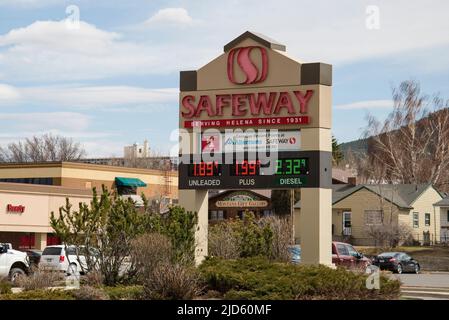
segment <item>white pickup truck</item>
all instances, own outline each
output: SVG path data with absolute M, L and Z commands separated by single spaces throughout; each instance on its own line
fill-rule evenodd
M 5 243 L 0 243 L 0 278 L 9 278 L 13 283 L 18 276 L 22 276 L 27 274 L 29 267 L 28 258 L 26 253 L 12 249 L 10 245 Z

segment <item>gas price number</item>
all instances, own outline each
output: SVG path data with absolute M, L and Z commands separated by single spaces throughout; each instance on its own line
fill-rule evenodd
M 208 161 L 210 162 L 201 161 L 201 162 L 189 164 L 188 169 L 188 176 L 191 177 L 214 177 L 221 176 L 222 171 L 221 164 L 220 164 L 216 161 Z
M 309 167 L 308 158 L 286 158 L 284 159 L 277 159 L 276 162 L 276 168 L 275 175 L 300 175 L 309 174 Z
M 236 160 L 231 166 L 230 171 L 230 175 L 233 176 L 258 176 L 260 173 L 261 164 L 259 160 Z

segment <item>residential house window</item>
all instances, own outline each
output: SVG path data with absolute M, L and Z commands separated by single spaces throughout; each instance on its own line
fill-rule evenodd
M 382 210 L 366 210 L 364 211 L 365 225 L 378 225 L 382 224 Z
M 425 213 L 425 226 L 430 226 L 431 220 L 430 213 Z
M 419 214 L 418 212 L 414 212 L 413 215 L 413 227 L 415 228 L 419 228 Z

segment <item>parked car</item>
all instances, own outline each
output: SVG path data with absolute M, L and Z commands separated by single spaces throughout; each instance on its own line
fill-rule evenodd
M 10 245 L 6 244 L 0 243 L 0 278 L 9 278 L 14 283 L 19 276 L 24 276 L 28 273 L 29 269 L 29 264 L 28 259 L 26 253 L 12 249 Z
M 28 256 L 30 267 L 38 267 L 40 260 L 40 259 L 42 255 L 42 252 L 43 251 L 30 249 L 26 251 L 27 256 Z
M 290 254 L 291 259 L 290 259 L 293 264 L 299 264 L 301 261 L 301 249 L 299 245 L 292 245 L 288 247 L 288 250 Z
M 402 252 L 386 252 L 380 254 L 373 259 L 373 264 L 377 266 L 382 270 L 388 270 L 400 274 L 404 272 L 412 272 L 418 274 L 420 271 L 420 267 L 419 262 L 414 259 L 407 254 Z
M 351 245 L 346 243 L 340 242 L 332 242 L 332 261 L 335 265 L 344 267 L 348 268 L 363 269 L 367 269 L 371 264 L 371 260 L 360 253 Z
M 348 268 L 359 268 L 364 270 L 368 268 L 371 264 L 371 260 L 363 255 L 353 248 L 353 246 L 349 244 L 340 242 L 332 242 L 332 261 L 336 266 L 340 266 Z M 297 264 L 301 262 L 301 247 L 298 245 L 288 246 L 288 250 L 290 254 L 292 263 Z
M 52 271 L 59 271 L 64 272 L 69 275 L 81 273 L 85 270 L 87 266 L 86 262 L 86 258 L 83 252 L 82 247 L 77 256 L 77 250 L 76 246 L 67 246 L 67 251 L 65 245 L 54 245 L 52 246 L 47 246 L 44 250 L 40 259 L 39 268 L 43 270 Z

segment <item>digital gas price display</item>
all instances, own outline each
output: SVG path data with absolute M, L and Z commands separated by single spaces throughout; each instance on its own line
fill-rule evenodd
M 191 177 L 216 177 L 221 176 L 222 171 L 222 165 L 215 161 L 204 162 L 206 161 L 201 161 L 191 164 L 189 164 L 188 169 L 188 176 Z
M 287 189 L 292 188 L 315 187 L 319 185 L 320 175 L 325 174 L 329 174 L 331 170 L 320 172 L 320 161 L 328 161 L 323 156 L 332 156 L 313 151 L 301 151 L 297 152 L 280 152 L 274 159 L 254 157 L 255 159 L 245 155 L 234 156 L 226 164 L 226 155 L 216 161 L 208 161 L 194 160 L 192 155 L 190 163 L 184 163 L 181 161 L 179 165 L 179 187 L 182 189 L 243 189 L 247 188 L 262 189 Z

